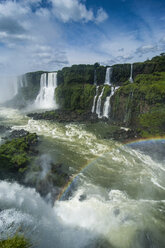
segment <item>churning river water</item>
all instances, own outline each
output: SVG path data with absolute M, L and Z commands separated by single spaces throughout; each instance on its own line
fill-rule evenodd
M 33 247 L 38 248 L 109 248 L 165 248 L 165 154 L 165 144 L 164 140 L 140 142 L 126 145 L 102 137 L 99 133 L 100 129 L 104 127 L 99 124 L 94 126 L 83 124 L 64 124 L 47 121 L 38 121 L 28 118 L 25 114 L 17 110 L 1 107 L 0 112 L 0 125 L 4 125 L 11 126 L 13 130 L 25 129 L 30 132 L 36 132 L 39 136 L 39 153 L 37 156 L 44 160 L 42 175 L 44 177 L 49 169 L 49 161 L 65 164 L 72 176 L 70 182 L 62 188 L 58 198 L 53 205 L 44 199 L 37 193 L 35 189 L 20 185 L 16 182 L 0 181 L 0 238 L 5 238 L 16 232 L 22 233 L 31 240 Z

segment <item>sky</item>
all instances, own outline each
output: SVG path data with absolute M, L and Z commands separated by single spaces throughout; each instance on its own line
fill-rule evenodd
M 73 64 L 93 64 L 97 62 L 104 65 L 110 65 L 118 63 L 131 63 L 148 59 L 165 51 L 165 0 L 0 0 L 0 74 L 20 74 L 30 71 L 43 70 L 54 71 Z

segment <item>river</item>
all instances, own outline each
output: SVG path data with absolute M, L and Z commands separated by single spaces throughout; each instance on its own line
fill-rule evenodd
M 25 112 L 21 112 L 15 109 L 0 107 L 0 125 L 11 126 L 13 130 L 24 129 L 31 132 L 36 132 L 39 136 L 39 153 L 36 158 L 35 163 L 40 160 L 43 161 L 43 167 L 42 176 L 46 175 L 49 169 L 50 160 L 56 163 L 61 163 L 68 169 L 72 179 L 65 187 L 61 189 L 57 199 L 52 203 L 40 196 L 35 189 L 20 185 L 16 182 L 0 181 L 0 232 L 1 238 L 7 237 L 16 232 L 22 233 L 31 240 L 35 248 L 107 248 L 165 248 L 165 242 L 165 157 L 164 152 L 165 144 L 165 140 L 153 140 L 143 141 L 125 145 L 109 139 L 106 139 L 102 133 L 107 124 L 65 124 L 41 120 L 37 121 L 27 117 Z M 33 176 L 33 171 L 31 171 L 31 176 Z

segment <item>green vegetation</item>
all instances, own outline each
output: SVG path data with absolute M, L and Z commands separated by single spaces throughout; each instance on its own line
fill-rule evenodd
M 97 85 L 103 85 L 105 80 L 106 71 L 106 67 L 102 66 L 98 66 L 100 67 L 97 67 L 96 72 L 97 81 Z
M 15 235 L 14 237 L 10 238 L 9 238 L 6 240 L 0 240 L 0 247 L 3 248 L 30 248 L 31 246 L 31 245 L 27 239 L 26 239 L 22 236 Z
M 137 128 L 140 132 L 143 137 L 157 135 L 161 135 L 165 134 L 165 128 L 164 130 L 165 122 L 165 113 L 164 109 L 165 105 L 164 106 L 165 100 L 165 72 L 155 72 L 151 74 L 143 74 L 139 75 L 135 78 L 134 83 L 130 83 L 123 86 L 118 89 L 114 96 L 113 100 L 112 109 L 112 113 L 113 119 L 119 122 L 124 123 L 128 126 L 132 126 Z
M 37 140 L 37 136 L 34 132 L 33 134 L 27 134 L 26 136 L 18 138 L 13 139 L 0 146 L 0 161 L 1 161 L 0 165 L 0 169 L 1 175 L 3 175 L 7 172 L 12 173 L 18 172 L 18 174 L 20 174 L 26 170 L 27 166 L 31 159 L 34 153 L 33 149 L 32 151 L 32 146 L 36 144 L 38 139 Z
M 61 84 L 85 84 L 83 83 L 89 84 L 93 84 L 94 82 L 94 72 L 95 68 L 94 65 L 85 65 L 81 64 L 83 65 L 74 65 L 70 67 L 65 67 L 60 71 L 58 71 L 57 77 L 59 86 Z
M 117 64 L 113 66 L 112 74 L 112 78 L 111 80 L 113 84 L 122 85 L 122 83 L 129 79 L 130 75 L 131 65 L 129 64 Z
M 57 102 L 60 106 L 62 109 L 77 110 L 90 110 L 92 105 L 94 96 L 96 91 L 96 86 L 88 84 L 82 84 L 84 85 L 76 84 L 72 84 L 68 86 L 69 85 L 62 84 L 64 85 L 61 85 L 57 88 L 55 93 Z
M 142 137 L 160 136 L 161 136 L 165 135 L 165 105 L 163 106 L 151 109 L 148 113 L 142 114 L 139 117 L 140 130 L 141 132 Z
M 111 92 L 111 87 L 107 85 L 104 86 L 104 91 L 102 97 L 102 101 L 104 102 L 107 96 L 109 96 Z

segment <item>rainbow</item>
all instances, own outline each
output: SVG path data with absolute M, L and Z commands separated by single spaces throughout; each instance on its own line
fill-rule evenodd
M 144 142 L 158 141 L 165 141 L 165 136 L 157 136 L 153 137 L 145 138 L 136 139 L 128 141 L 127 140 L 124 144 L 126 145 L 135 144 L 137 143 L 137 144 L 141 142 L 146 143 Z
M 62 200 L 64 196 L 65 196 L 67 192 L 69 192 L 73 184 L 74 183 L 75 183 L 79 176 L 81 172 L 85 171 L 85 170 L 93 164 L 94 164 L 94 162 L 99 158 L 97 158 L 88 163 L 84 165 L 80 168 L 78 173 L 74 175 L 69 179 L 71 180 L 67 182 L 67 183 L 63 188 L 57 198 L 57 200 Z
M 65 198 L 66 193 L 70 191 L 73 184 L 74 183 L 75 183 L 79 176 L 81 172 L 85 171 L 88 167 L 92 165 L 98 158 L 95 159 L 89 163 L 84 165 L 80 168 L 78 173 L 71 177 L 70 181 L 68 181 L 66 185 L 63 188 L 57 198 L 57 200 L 62 200 L 64 196 Z M 127 145 L 138 144 L 142 142 L 143 143 L 154 141 L 159 141 L 157 142 L 161 141 L 165 142 L 165 136 L 156 136 L 158 137 L 143 138 L 132 140 L 125 142 L 124 145 Z

